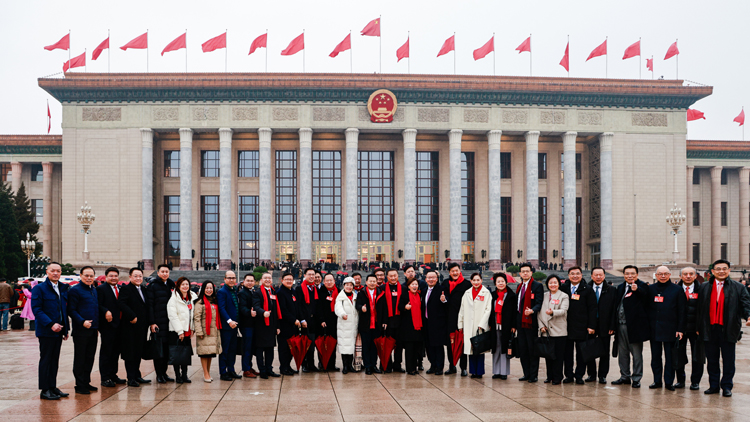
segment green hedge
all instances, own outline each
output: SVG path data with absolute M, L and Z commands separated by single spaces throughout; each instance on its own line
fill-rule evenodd
M 532 276 L 534 280 L 539 281 L 545 280 L 547 277 L 548 276 L 544 273 L 539 271 L 535 272 L 534 272 Z

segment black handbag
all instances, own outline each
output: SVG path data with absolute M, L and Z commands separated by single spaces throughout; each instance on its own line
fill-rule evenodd
M 240 335 L 238 335 L 236 343 L 236 355 L 239 356 L 243 356 L 244 350 L 244 339 L 245 338 Z
M 683 358 L 683 354 L 686 359 L 686 354 L 681 353 L 680 346 L 680 342 L 679 338 L 676 338 L 673 344 L 671 354 L 672 352 L 672 356 L 673 368 L 676 370 L 683 367 L 687 364 L 687 360 Z
M 180 341 L 178 344 L 169 346 L 169 354 L 168 365 L 178 365 L 182 366 L 187 365 L 191 365 L 192 347 L 190 344 L 184 344 Z M 190 342 L 189 338 L 186 338 L 188 342 Z
M 549 329 L 545 326 L 547 330 L 542 336 L 537 338 L 534 347 L 535 354 L 539 357 L 543 357 L 549 359 L 556 359 L 555 350 L 555 346 L 549 334 Z
M 148 360 L 161 359 L 164 357 L 163 350 L 163 346 L 162 339 L 158 338 L 155 333 L 150 333 L 149 338 L 145 344 L 143 349 L 142 356 L 142 360 Z
M 478 355 L 486 352 L 492 350 L 494 343 L 494 336 L 492 331 L 483 331 L 485 332 L 479 333 L 475 336 L 470 338 L 472 349 L 472 355 Z
M 508 347 L 512 353 L 508 353 L 508 358 L 520 358 L 519 348 L 517 335 L 514 333 L 510 339 Z
M 595 337 L 582 342 L 580 342 L 580 346 L 581 356 L 584 363 L 588 363 L 593 361 L 598 358 L 602 357 L 605 352 L 605 348 L 603 346 L 601 337 Z

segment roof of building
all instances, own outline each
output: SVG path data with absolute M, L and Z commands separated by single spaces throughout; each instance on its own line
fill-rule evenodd
M 62 78 L 39 78 L 39 85 L 61 102 L 226 101 L 306 101 L 329 102 L 366 102 L 373 91 L 383 88 L 393 91 L 399 102 L 430 103 L 536 105 L 656 108 L 687 108 L 696 101 L 712 94 L 711 86 L 685 86 L 682 80 L 645 80 L 457 75 L 353 74 L 307 73 L 140 73 L 134 74 L 69 72 Z
M 0 135 L 0 154 L 62 154 L 62 135 Z
M 687 140 L 686 144 L 687 156 L 688 159 L 739 159 L 746 160 L 750 159 L 750 141 L 729 141 L 707 140 Z

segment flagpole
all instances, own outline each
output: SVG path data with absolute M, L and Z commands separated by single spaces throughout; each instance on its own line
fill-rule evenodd
M 454 31 L 454 37 L 453 35 L 454 43 L 453 49 L 454 55 L 454 75 L 456 75 L 457 74 L 456 69 L 456 56 L 455 39 L 455 35 L 456 33 Z
M 496 76 L 496 55 L 494 43 L 494 38 L 495 34 L 493 31 L 493 38 L 492 36 L 493 44 L 493 76 Z
M 267 68 L 268 60 L 267 62 L 268 53 L 268 49 L 269 48 L 265 47 L 266 51 L 265 52 L 265 70 L 266 74 L 268 72 Z M 268 29 L 266 29 L 266 45 L 267 43 L 267 37 Z
M 652 75 L 652 81 L 654 78 L 654 73 L 653 66 L 654 68 L 653 63 L 653 56 L 654 58 L 653 54 L 651 59 L 652 61 L 652 67 L 651 71 Z
M 382 35 L 380 34 L 378 35 L 379 41 L 379 73 L 382 74 Z M 382 15 L 379 15 L 378 22 L 378 29 L 382 23 Z
M 187 37 L 187 29 L 186 27 L 185 38 L 185 59 L 186 69 L 186 73 L 188 73 L 188 58 Z
M 350 50 L 349 48 L 350 54 L 350 73 L 353 73 L 353 49 L 350 45 Z M 350 37 L 350 43 L 351 45 L 351 33 L 352 31 L 350 29 L 349 39 Z
M 71 30 L 69 28 L 69 44 L 68 48 L 69 54 L 69 62 L 71 59 L 71 51 L 72 49 L 70 43 L 71 34 Z
M 86 56 L 87 56 L 86 47 L 84 50 L 84 72 L 87 72 L 87 63 Z
M 305 73 L 305 50 L 303 46 L 303 73 Z M 303 39 L 304 41 L 304 37 L 305 29 L 303 29 Z
M 407 56 L 408 61 L 407 62 L 407 67 L 409 75 L 410 73 L 410 53 L 408 58 Z M 410 31 L 407 31 L 407 42 L 410 42 Z
M 569 61 L 570 63 L 569 45 L 569 35 L 568 33 L 567 40 L 567 47 L 568 59 L 568 63 L 567 76 L 570 77 L 570 73 L 569 68 L 570 68 Z
M 225 73 L 228 73 L 228 29 L 225 29 Z
M 640 50 L 641 46 L 642 47 L 641 43 L 641 39 L 639 36 L 639 79 L 642 79 L 642 56 Z
M 608 77 L 608 51 L 605 55 L 605 79 L 609 78 Z M 605 43 L 606 43 L 608 39 L 608 35 L 606 38 L 605 36 Z
M 679 54 L 677 54 L 676 57 L 676 79 L 679 79 L 679 75 L 678 77 L 679 71 Z M 676 44 L 678 40 L 677 38 L 675 44 Z
M 108 52 L 108 73 L 110 73 L 110 56 L 111 48 L 109 47 L 107 48 Z M 110 31 L 108 28 L 108 46 L 111 42 L 110 35 Z
M 532 52 L 531 48 L 529 48 L 530 58 L 530 77 L 533 76 L 532 65 Z M 530 33 L 529 41 L 531 42 L 530 37 L 531 39 L 532 34 Z
M 147 62 L 147 73 L 149 73 L 149 55 L 148 38 L 148 28 L 147 31 L 147 56 L 146 54 Z

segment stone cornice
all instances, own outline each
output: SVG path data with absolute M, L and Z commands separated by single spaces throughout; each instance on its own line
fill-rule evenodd
M 750 160 L 750 151 L 744 150 L 687 150 L 686 155 L 687 159 L 717 159 Z
M 62 146 L 48 145 L 0 145 L 0 154 L 14 154 L 37 155 L 41 154 L 50 155 L 62 154 Z

